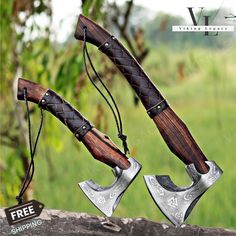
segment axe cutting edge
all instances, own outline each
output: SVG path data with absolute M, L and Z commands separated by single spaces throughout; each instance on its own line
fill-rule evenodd
M 27 100 L 37 104 L 43 109 L 48 111 L 62 122 L 74 134 L 76 138 L 84 144 L 94 158 L 108 165 L 113 168 L 113 172 L 116 178 L 112 185 L 103 187 L 90 180 L 78 184 L 82 190 L 94 205 L 107 216 L 111 216 L 125 191 L 135 178 L 141 169 L 141 165 L 133 158 L 127 158 L 125 154 L 118 149 L 116 145 L 112 142 L 108 136 L 100 132 L 73 107 L 52 90 L 43 88 L 42 86 L 31 81 L 20 78 L 18 81 L 18 85 L 17 96 L 18 100 L 24 100 L 24 89 L 27 93 Z
M 197 201 L 202 195 L 222 174 L 222 170 L 213 162 L 209 161 L 203 153 L 190 133 L 187 127 L 171 108 L 168 103 L 134 57 L 129 52 L 115 37 L 103 28 L 85 16 L 80 15 L 77 24 L 75 34 L 75 38 L 82 41 L 84 38 L 84 28 L 86 28 L 86 41 L 94 45 L 110 59 L 116 66 L 127 80 L 130 85 L 140 99 L 148 114 L 154 122 L 167 145 L 172 152 L 183 162 L 187 165 L 186 169 L 193 182 L 190 186 L 185 188 L 176 186 L 171 180 L 169 176 L 144 176 L 147 187 L 155 202 L 162 211 L 171 222 L 176 225 L 180 225 L 187 218 Z

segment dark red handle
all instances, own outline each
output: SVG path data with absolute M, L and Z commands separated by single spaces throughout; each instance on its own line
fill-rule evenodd
M 207 160 L 205 156 L 193 138 L 185 124 L 183 122 L 174 112 L 170 107 L 168 107 L 160 113 L 153 118 L 153 120 L 160 132 L 163 138 L 172 152 L 182 160 L 186 164 L 194 163 L 197 169 L 203 173 L 205 173 L 208 171 L 208 167 L 205 163 Z
M 203 153 L 194 140 L 186 126 L 170 108 L 164 98 L 153 83 L 145 73 L 139 64 L 120 42 L 104 29 L 94 22 L 84 16 L 80 15 L 77 25 L 75 36 L 78 40 L 83 40 L 84 27 L 87 27 L 87 41 L 95 45 L 104 53 L 105 53 L 118 68 L 125 77 L 138 96 L 151 117 L 154 121 L 161 134 L 171 151 L 179 157 L 186 164 L 194 163 L 198 171 L 202 173 L 207 173 L 209 168 L 205 162 L 207 160 Z
M 112 167 L 118 166 L 123 169 L 129 168 L 130 164 L 127 158 L 123 152 L 121 152 L 109 138 L 109 137 L 105 135 L 92 126 L 89 121 L 84 118 L 80 113 L 67 102 L 54 92 L 51 90 L 45 89 L 39 85 L 30 81 L 22 79 L 18 79 L 18 99 L 23 101 L 24 97 L 24 89 L 27 88 L 27 99 L 37 104 L 52 114 L 59 119 L 62 123 L 66 125 L 79 141 L 82 141 L 94 158 Z

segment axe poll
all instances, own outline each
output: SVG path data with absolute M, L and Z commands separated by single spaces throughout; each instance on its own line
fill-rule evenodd
M 197 144 L 184 123 L 171 108 L 154 84 L 149 78 L 137 61 L 119 41 L 112 35 L 96 23 L 80 14 L 75 33 L 75 38 L 79 40 L 83 40 L 84 28 L 86 28 L 87 34 L 87 42 L 97 46 L 99 50 L 105 54 L 117 67 L 127 80 L 141 101 L 151 119 L 153 120 L 166 143 L 171 151 L 181 160 L 187 165 L 187 171 L 193 181 L 192 186 L 184 188 L 176 186 L 168 176 L 144 176 L 145 181 L 151 195 L 160 209 L 173 224 L 180 225 L 185 220 L 200 197 L 219 177 L 222 173 L 221 169 L 213 162 L 209 162 Z
M 103 187 L 90 180 L 85 181 L 79 184 L 80 187 L 85 194 L 95 206 L 107 216 L 111 216 L 118 204 L 121 198 L 128 187 L 135 178 L 141 169 L 141 165 L 133 158 L 127 158 L 125 154 L 111 141 L 109 137 L 98 130 L 74 108 L 66 101 L 53 91 L 42 87 L 38 84 L 31 81 L 19 78 L 18 85 L 17 97 L 20 101 L 24 99 L 24 91 L 26 88 L 27 94 L 27 100 L 37 104 L 43 109 L 48 111 L 62 122 L 74 134 L 76 138 L 84 144 L 94 158 L 108 165 L 113 168 L 113 172 L 116 178 L 112 185 Z

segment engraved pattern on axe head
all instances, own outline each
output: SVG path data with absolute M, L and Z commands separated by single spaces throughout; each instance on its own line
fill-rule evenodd
M 144 176 L 145 181 L 150 193 L 154 200 L 157 205 L 166 216 L 173 224 L 178 225 L 182 224 L 185 219 L 188 216 L 196 202 L 203 194 L 221 175 L 223 173 L 221 169 L 217 166 L 215 162 L 211 161 L 206 161 L 206 162 L 210 168 L 209 172 L 205 174 L 199 174 L 192 163 L 186 167 L 186 170 L 192 180 L 192 184 L 188 187 L 179 187 L 172 184 L 168 176 Z M 160 196 L 165 194 L 165 197 Z M 188 213 L 186 217 L 187 211 Z

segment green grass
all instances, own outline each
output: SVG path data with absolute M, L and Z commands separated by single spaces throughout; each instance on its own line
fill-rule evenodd
M 154 81 L 167 99 L 174 110 L 184 121 L 209 160 L 213 160 L 224 170 L 224 174 L 217 182 L 201 199 L 188 219 L 186 223 L 207 226 L 236 228 L 235 200 L 236 184 L 236 168 L 234 164 L 236 148 L 236 100 L 236 83 L 235 50 L 227 50 L 215 52 L 201 49 L 190 52 L 174 53 L 164 49 L 159 56 L 157 51 L 151 53 L 144 66 L 150 76 Z M 189 181 L 182 162 L 171 153 L 159 134 L 154 124 L 146 114 L 141 104 L 135 108 L 132 101 L 132 93 L 126 81 L 119 76 L 115 78 L 115 85 L 112 90 L 116 97 L 122 113 L 125 131 L 128 136 L 128 142 L 132 153 L 143 166 L 142 171 L 124 195 L 114 215 L 122 217 L 146 217 L 155 221 L 168 222 L 153 202 L 145 186 L 142 176 L 146 174 L 169 174 L 177 185 L 188 185 Z M 50 170 L 42 151 L 37 156 L 34 188 L 36 199 L 45 203 L 47 208 L 57 208 L 66 210 L 87 212 L 93 214 L 102 215 L 90 202 L 78 187 L 77 183 L 91 178 L 98 183 L 104 185 L 110 184 L 114 178 L 109 167 L 93 159 L 81 143 L 76 144 L 73 138 L 63 125 L 57 122 L 59 131 L 52 130 L 65 145 L 55 153 L 51 153 L 54 168 Z M 81 112 L 90 120 L 94 119 L 94 112 L 91 112 L 93 105 L 101 102 L 105 107 L 106 105 L 91 87 L 84 99 L 87 105 Z M 109 112 L 106 112 L 109 125 L 108 135 L 120 146 L 120 142 L 117 138 L 114 122 Z M 181 61 L 185 62 L 186 76 L 184 81 L 177 81 L 177 64 Z M 161 65 L 157 65 L 163 55 L 165 60 Z

